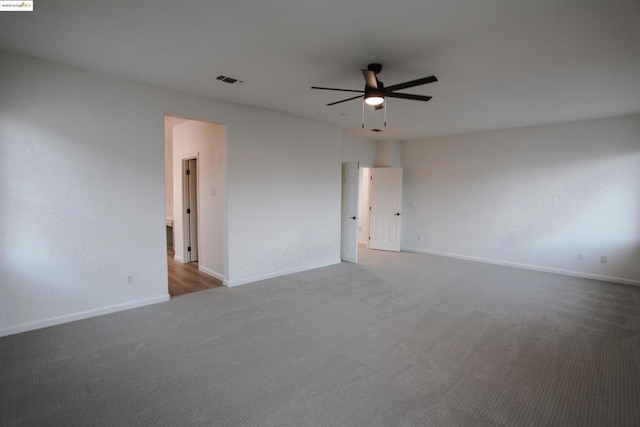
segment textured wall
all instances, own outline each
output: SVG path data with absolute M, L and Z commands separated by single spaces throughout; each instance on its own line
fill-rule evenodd
M 272 276 L 340 262 L 340 222 L 342 138 L 340 129 L 322 123 L 266 112 L 261 115 L 252 115 L 251 127 L 228 128 L 228 208 L 229 260 L 227 283 L 232 286 Z
M 339 261 L 340 223 L 340 166 L 342 159 L 342 132 L 336 127 L 260 109 L 221 103 L 12 54 L 0 53 L 3 75 L 0 81 L 0 314 L 0 335 L 21 331 L 167 299 L 163 125 L 165 114 L 225 124 L 227 129 L 228 226 L 225 233 L 225 271 L 229 285 L 290 271 L 317 267 Z
M 146 88 L 82 71 L 16 56 L 0 54 L 4 77 L 0 81 L 0 127 L 2 131 L 0 152 L 0 333 L 20 330 L 167 299 L 166 247 L 164 218 L 163 115 L 148 106 L 155 101 L 154 93 Z
M 636 281 L 640 281 L 640 115 L 431 139 L 403 143 L 404 199 L 403 247 L 411 249 L 561 270 L 585 275 L 614 277 Z M 608 256 L 607 264 L 601 263 L 601 256 Z

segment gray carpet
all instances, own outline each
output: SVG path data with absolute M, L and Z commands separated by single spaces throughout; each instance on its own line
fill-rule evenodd
M 361 265 L 343 264 L 229 289 L 219 288 L 179 297 L 170 302 L 7 337 L 0 339 L 0 425 L 120 426 L 137 425 L 162 426 L 196 425 L 241 426 L 484 426 L 508 425 L 609 426 L 640 425 L 640 288 L 416 254 L 361 251 Z

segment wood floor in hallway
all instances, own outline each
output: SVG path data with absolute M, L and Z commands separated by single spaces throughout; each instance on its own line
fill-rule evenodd
M 199 271 L 197 263 L 180 263 L 174 259 L 174 251 L 168 248 L 167 254 L 169 291 L 171 298 L 190 293 L 218 287 L 223 286 L 221 281 Z

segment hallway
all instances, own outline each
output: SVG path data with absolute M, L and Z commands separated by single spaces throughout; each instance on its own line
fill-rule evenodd
M 186 294 L 213 288 L 223 286 L 221 281 L 199 271 L 197 263 L 184 264 L 179 262 L 174 259 L 174 251 L 168 248 L 167 254 L 169 293 L 172 298 Z

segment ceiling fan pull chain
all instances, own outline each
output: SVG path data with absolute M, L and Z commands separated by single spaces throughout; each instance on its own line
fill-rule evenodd
M 387 114 L 388 104 L 385 98 L 384 118 L 384 125 L 385 129 L 387 125 Z
M 362 105 L 362 129 L 364 129 L 364 113 L 365 107 L 365 103 L 363 100 Z

